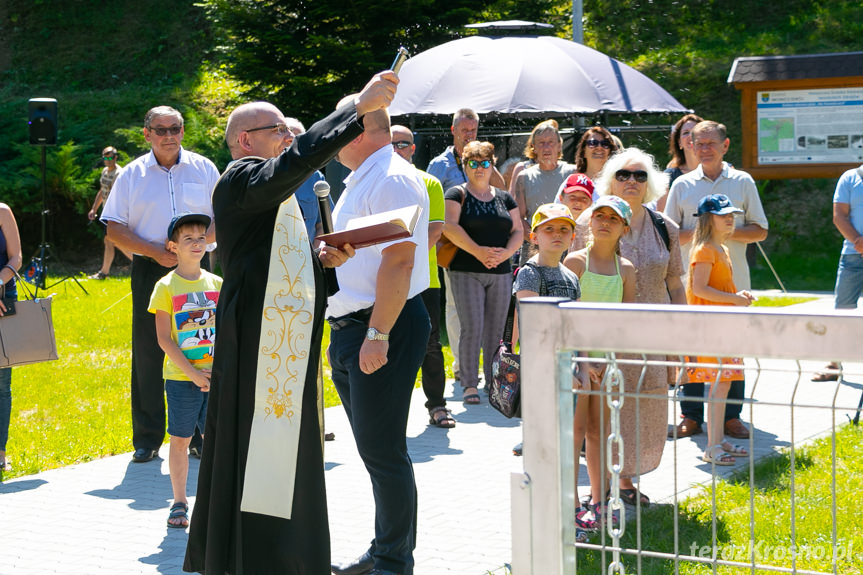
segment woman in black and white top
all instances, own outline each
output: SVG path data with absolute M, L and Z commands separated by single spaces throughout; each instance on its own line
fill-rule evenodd
M 490 186 L 490 178 L 494 170 L 494 146 L 488 142 L 470 142 L 461 155 L 468 183 L 448 189 L 445 195 L 446 216 L 443 233 L 460 249 L 451 262 L 449 276 L 461 327 L 459 350 L 461 382 L 465 404 L 477 404 L 481 402 L 477 391 L 479 354 L 481 348 L 485 351 L 483 371 L 487 385 L 491 379 L 492 357 L 502 335 L 510 298 L 512 279 L 510 259 L 521 245 L 523 232 L 517 203 L 507 192 Z

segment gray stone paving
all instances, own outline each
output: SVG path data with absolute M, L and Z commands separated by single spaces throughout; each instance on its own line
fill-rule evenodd
M 72 575 L 180 573 L 187 533 L 165 526 L 171 494 L 166 458 L 145 464 L 131 464 L 130 453 L 0 483 L 0 575 L 62 574 Z M 415 575 L 504 573 L 503 566 L 511 560 L 509 491 L 510 474 L 521 471 L 521 460 L 511 455 L 511 447 L 521 440 L 521 422 L 504 418 L 484 403 L 467 409 L 453 393 L 450 381 L 450 406 L 459 424 L 452 430 L 429 427 L 421 390 L 415 390 L 408 429 L 408 443 L 415 470 L 419 495 L 418 543 Z M 336 434 L 336 441 L 326 443 L 326 467 L 333 559 L 337 561 L 351 559 L 365 550 L 373 534 L 373 512 L 370 483 L 356 451 L 343 410 L 337 407 L 326 410 L 326 429 Z M 642 477 L 642 489 L 656 502 L 671 502 L 676 494 L 672 479 L 676 468 L 678 497 L 710 478 L 710 468 L 698 459 L 707 437 L 703 435 L 668 443 L 659 469 Z M 790 409 L 762 404 L 773 401 L 787 402 L 798 376 L 780 372 L 765 372 L 757 386 L 753 411 L 755 456 L 767 455 L 791 442 Z M 831 419 L 828 411 L 798 407 L 795 411 L 795 443 L 830 431 Z M 798 388 L 797 403 L 829 404 L 838 384 L 816 384 L 803 377 Z M 850 378 L 838 387 L 839 404 L 856 406 L 862 388 L 863 377 Z M 194 493 L 198 461 L 191 459 L 189 482 L 190 493 Z M 828 300 L 806 305 L 811 309 L 830 309 Z M 787 362 L 765 362 L 764 366 L 775 368 L 793 367 Z M 804 370 L 817 370 L 820 365 L 804 365 Z M 162 447 L 162 456 L 167 457 L 167 446 Z M 582 484 L 587 475 L 582 466 Z M 836 422 L 846 421 L 840 413 Z

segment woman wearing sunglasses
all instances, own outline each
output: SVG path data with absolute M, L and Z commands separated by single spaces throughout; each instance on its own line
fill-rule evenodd
M 667 247 L 663 234 L 644 204 L 664 194 L 667 187 L 667 176 L 655 166 L 653 157 L 636 148 L 626 148 L 609 159 L 595 184 L 599 195 L 616 195 L 628 203 L 632 211 L 629 234 L 622 237 L 620 243 L 620 256 L 631 261 L 636 269 L 636 303 L 671 304 L 686 304 L 685 292 L 681 279 L 683 272 L 677 225 L 666 219 L 665 226 L 668 242 Z M 655 395 L 658 399 L 626 398 L 621 411 L 621 431 L 625 447 L 620 486 L 622 500 L 633 505 L 640 499 L 642 507 L 649 504 L 649 498 L 634 487 L 633 479 L 656 468 L 659 464 L 667 435 L 667 410 L 666 403 L 668 372 L 665 366 L 648 366 L 639 386 L 643 366 L 626 364 L 622 368 L 625 392 Z M 665 360 L 664 356 L 649 356 L 654 360 Z M 638 359 L 642 356 L 628 356 Z
M 664 172 L 669 177 L 668 189 L 678 177 L 696 168 L 699 164 L 692 143 L 691 133 L 696 124 L 704 120 L 695 114 L 686 114 L 676 122 L 672 128 L 669 143 L 669 151 L 671 158 Z M 649 205 L 659 211 L 663 211 L 667 200 L 667 192 Z
M 478 383 L 478 369 L 480 348 L 484 350 L 483 372 L 487 386 L 492 378 L 492 358 L 503 332 L 510 300 L 512 277 L 510 259 L 522 244 L 523 231 L 517 202 L 506 192 L 490 185 L 490 178 L 494 170 L 494 147 L 491 143 L 475 141 L 466 145 L 462 154 L 462 163 L 467 179 L 466 183 L 449 189 L 445 194 L 445 221 L 443 232 L 459 249 L 450 265 L 449 279 L 461 327 L 459 344 L 460 378 L 466 404 L 479 404 Z
M 587 175 L 591 180 L 595 181 L 608 159 L 619 149 L 615 139 L 608 130 L 600 126 L 595 126 L 588 129 L 581 138 L 576 148 L 575 157 L 576 171 Z

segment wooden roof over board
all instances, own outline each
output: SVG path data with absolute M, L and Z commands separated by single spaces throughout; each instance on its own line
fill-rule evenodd
M 728 78 L 728 83 L 774 82 L 779 81 L 832 78 L 855 76 L 863 76 L 863 51 L 840 53 L 798 55 L 786 56 L 772 56 L 740 57 L 735 60 Z

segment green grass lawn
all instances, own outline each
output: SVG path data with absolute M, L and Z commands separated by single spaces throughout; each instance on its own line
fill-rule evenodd
M 12 377 L 13 404 L 7 452 L 13 463 L 13 471 L 4 475 L 6 479 L 107 456 L 131 451 L 130 379 L 131 359 L 131 307 L 130 282 L 129 277 L 112 277 L 104 281 L 80 280 L 90 295 L 85 295 L 71 280 L 54 287 L 52 308 L 59 360 L 13 368 Z M 324 400 L 327 407 L 339 405 L 340 401 L 330 378 L 330 367 L 324 359 Z M 444 348 L 448 377 L 452 377 L 449 347 Z M 329 326 L 324 331 L 324 347 L 329 343 Z
M 132 450 L 129 387 L 131 352 L 131 301 L 128 277 L 112 277 L 103 281 L 81 280 L 91 295 L 85 295 L 71 280 L 54 287 L 53 312 L 60 360 L 15 368 L 12 375 L 13 405 L 8 452 L 14 463 L 13 470 L 6 478 L 24 475 Z M 324 400 L 327 407 L 339 405 L 340 401 L 331 380 L 329 364 L 324 360 Z M 755 305 L 780 306 L 798 303 L 806 299 L 778 295 L 760 298 Z M 452 357 L 444 332 L 443 339 L 447 376 L 452 378 Z M 324 346 L 329 342 L 329 330 L 325 327 Z
M 752 303 L 752 307 L 783 307 L 803 303 L 817 299 L 814 297 L 779 295 L 774 296 L 759 296 L 759 298 Z

